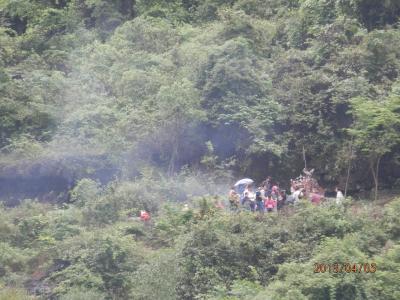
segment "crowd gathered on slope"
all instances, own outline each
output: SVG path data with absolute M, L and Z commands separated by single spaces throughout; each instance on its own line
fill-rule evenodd
M 243 179 L 232 186 L 229 192 L 228 197 L 231 211 L 247 210 L 254 212 L 258 212 L 262 213 L 267 212 L 275 212 L 280 209 L 286 204 L 298 204 L 301 199 L 307 200 L 316 205 L 320 204 L 324 199 L 325 190 L 319 186 L 317 181 L 312 177 L 314 170 L 310 170 L 304 169 L 303 172 L 305 174 L 290 180 L 290 195 L 280 188 L 279 182 L 273 182 L 269 175 L 259 186 L 255 188 L 254 181 L 250 179 Z M 344 198 L 342 191 L 338 187 L 335 189 L 336 193 L 336 203 L 340 204 Z
M 290 192 L 288 195 L 286 190 L 280 188 L 279 182 L 274 182 L 269 175 L 257 188 L 252 179 L 246 178 L 240 180 L 233 185 L 229 191 L 228 195 L 229 209 L 234 212 L 245 211 L 258 212 L 262 213 L 269 212 L 276 212 L 281 209 L 285 205 L 296 205 L 302 200 L 309 201 L 318 206 L 322 201 L 326 200 L 325 195 L 325 189 L 319 186 L 318 182 L 313 177 L 314 170 L 303 169 L 304 174 L 294 179 L 290 179 Z M 139 219 L 147 224 L 151 219 L 150 213 L 145 210 L 141 210 L 139 214 Z M 336 187 L 336 198 L 330 200 L 334 200 L 336 204 L 340 204 L 345 198 L 340 188 Z M 215 199 L 215 208 L 224 210 L 225 206 L 218 196 Z M 188 204 L 184 204 L 182 210 L 185 211 L 191 210 Z

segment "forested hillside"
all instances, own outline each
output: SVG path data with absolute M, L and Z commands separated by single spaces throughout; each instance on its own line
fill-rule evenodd
M 385 206 L 378 200 L 380 189 L 395 191 L 400 187 L 400 2 L 396 0 L 115 0 L 0 0 L 0 198 L 3 204 L 0 214 L 0 299 L 214 299 L 399 299 L 400 263 L 400 201 L 390 198 Z M 261 182 L 268 175 L 288 189 L 290 179 L 298 175 L 305 166 L 315 169 L 315 177 L 329 192 L 339 185 L 356 199 L 361 191 L 375 202 L 346 200 L 340 207 L 327 202 L 319 207 L 306 202 L 273 215 L 257 216 L 246 212 L 234 214 L 214 208 L 214 195 L 225 194 L 236 178 L 249 177 Z M 312 274 L 314 263 L 348 262 L 353 263 L 376 262 L 377 273 Z M 152 214 L 150 225 L 135 219 L 143 208 Z M 182 203 L 189 203 L 189 210 L 182 210 Z

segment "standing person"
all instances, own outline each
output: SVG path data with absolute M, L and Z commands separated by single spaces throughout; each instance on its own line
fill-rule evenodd
M 263 183 L 264 187 L 264 191 L 265 197 L 269 197 L 267 196 L 271 195 L 271 176 L 268 176 L 264 181 Z
M 251 206 L 251 201 L 249 196 L 249 192 L 245 192 L 244 195 L 242 202 L 242 206 L 245 207 L 247 206 L 249 210 L 250 209 L 251 211 L 252 204 Z
M 279 183 L 277 183 L 271 186 L 273 187 L 271 189 L 273 193 L 278 194 L 279 190 Z
M 250 205 L 250 210 L 251 212 L 255 212 L 256 208 L 256 205 L 255 198 L 250 198 L 250 202 L 249 207 Z
M 273 199 L 277 201 L 278 200 L 279 192 L 279 188 L 277 184 L 273 185 L 272 186 L 271 191 L 271 195 Z
M 271 196 L 272 198 L 275 202 L 274 209 L 273 209 L 276 213 L 277 211 L 277 204 L 279 197 L 279 189 L 278 184 L 273 184 L 271 190 Z
M 344 199 L 344 196 L 341 190 L 337 187 L 336 186 L 335 190 L 337 194 L 336 195 L 336 204 L 341 204 Z
M 230 207 L 231 211 L 237 211 L 239 206 L 240 198 L 240 197 L 235 190 L 235 188 L 233 185 L 230 190 L 228 195 L 228 199 L 230 204 Z
M 287 204 L 294 204 L 295 199 L 294 198 L 293 194 L 289 194 L 291 195 L 287 196 L 286 201 Z
M 266 178 L 262 183 L 263 184 L 261 184 L 264 189 L 267 189 L 267 185 L 268 185 L 270 181 L 270 177 L 269 176 L 267 177 Z
M 147 211 L 143 210 L 141 210 L 140 213 L 140 220 L 144 222 L 145 224 L 149 221 L 150 221 L 151 218 L 149 213 Z
M 241 205 L 244 205 L 245 203 L 245 198 L 244 200 L 246 193 L 247 193 L 249 197 L 250 189 L 250 185 L 246 185 L 246 186 L 243 192 L 241 200 Z
M 271 195 L 269 198 L 268 196 L 266 200 L 265 201 L 265 207 L 268 212 L 272 212 L 274 210 L 276 203 L 272 198 Z
M 258 189 L 259 193 L 260 192 L 262 200 L 264 201 L 265 199 L 265 190 L 263 186 L 260 186 Z
M 296 190 L 296 187 L 295 189 L 296 185 L 295 182 L 292 178 L 290 181 L 290 194 L 293 195 Z
M 248 189 L 248 197 L 250 201 L 249 203 L 250 209 L 253 213 L 255 211 L 256 205 L 255 199 L 256 201 L 256 196 L 252 189 L 252 186 L 249 186 Z
M 277 210 L 278 210 L 282 209 L 285 203 L 286 199 L 286 191 L 284 190 L 280 190 L 279 192 L 277 206 Z
M 304 194 L 303 195 L 302 189 L 301 189 L 298 187 L 296 187 L 295 190 L 294 194 L 293 192 L 294 203 L 298 203 L 301 198 L 302 198 Z
M 259 187 L 256 193 L 256 210 L 260 212 L 260 213 L 264 213 L 264 209 L 263 192 L 264 192 L 262 188 L 260 187 Z

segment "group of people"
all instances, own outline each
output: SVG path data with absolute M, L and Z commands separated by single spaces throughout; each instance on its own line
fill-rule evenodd
M 316 205 L 320 204 L 324 198 L 325 190 L 319 186 L 317 181 L 312 177 L 314 169 L 310 170 L 304 169 L 303 171 L 304 175 L 302 175 L 297 178 L 290 181 L 290 194 L 286 196 L 286 191 L 280 189 L 278 182 L 274 183 L 271 181 L 271 177 L 267 177 L 257 189 L 253 190 L 253 183 L 250 183 L 244 186 L 244 189 L 239 186 L 232 186 L 228 195 L 231 211 L 237 211 L 241 209 L 249 210 L 253 212 L 259 211 L 260 213 L 276 211 L 283 207 L 284 204 L 296 204 L 303 198 L 307 199 Z M 336 203 L 340 204 L 344 198 L 342 191 L 338 188 L 336 188 Z
M 233 211 L 246 210 L 263 213 L 268 212 L 275 212 L 282 208 L 285 204 L 292 204 L 296 205 L 303 198 L 308 199 L 312 203 L 318 205 L 324 198 L 325 190 L 319 186 L 317 181 L 312 176 L 314 169 L 310 170 L 304 169 L 303 172 L 305 174 L 290 180 L 290 193 L 288 196 L 285 191 L 280 188 L 279 182 L 272 182 L 270 175 L 264 180 L 258 188 L 254 189 L 254 182 L 250 179 L 242 179 L 248 181 L 243 184 L 241 179 L 236 185 L 231 187 L 228 197 L 230 205 L 230 209 Z M 138 219 L 147 224 L 151 219 L 150 213 L 141 209 Z M 345 198 L 341 190 L 337 186 L 336 191 L 336 203 L 340 204 Z M 216 196 L 215 207 L 219 209 L 225 209 L 223 204 Z M 189 205 L 184 203 L 183 211 L 189 211 Z M 132 215 L 130 218 L 135 219 Z
M 266 212 L 270 212 L 277 211 L 277 209 L 281 208 L 286 198 L 286 194 L 284 190 L 280 190 L 279 183 L 272 184 L 271 177 L 267 177 L 265 181 L 255 190 L 253 188 L 253 184 L 249 184 L 245 185 L 243 192 L 238 191 L 238 189 L 232 186 L 229 192 L 229 197 L 228 195 L 231 210 L 236 211 L 242 208 L 247 209 L 253 212 L 257 211 L 262 213 Z

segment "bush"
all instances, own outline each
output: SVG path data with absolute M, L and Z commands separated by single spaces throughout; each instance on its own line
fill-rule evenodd
M 85 178 L 77 182 L 77 183 L 70 193 L 71 196 L 70 201 L 74 203 L 79 207 L 82 207 L 89 204 L 91 201 L 95 201 L 95 200 L 99 195 L 100 191 L 100 187 L 98 183 L 91 179 Z
M 13 288 L 5 288 L 0 291 L 0 300 L 32 300 L 36 298 L 29 296 L 25 290 Z
M 384 229 L 387 230 L 393 239 L 400 239 L 400 220 L 399 216 L 400 206 L 400 198 L 398 198 L 386 205 L 384 210 L 383 223 Z
M 338 263 L 363 263 L 368 261 L 367 256 L 358 249 L 358 240 L 351 236 L 348 236 L 342 240 L 335 238 L 326 238 L 321 245 L 317 247 L 311 260 L 305 263 L 290 263 L 281 265 L 278 273 L 275 279 L 267 288 L 265 294 L 274 299 L 288 299 L 290 291 L 294 290 L 300 295 L 300 299 L 318 299 L 331 297 L 333 299 L 355 299 L 364 293 L 366 285 L 366 279 L 372 274 L 358 273 L 340 273 L 336 274 L 332 272 L 320 273 L 314 273 L 314 263 L 321 263 L 331 264 Z
M 148 262 L 141 265 L 135 273 L 133 277 L 133 282 L 135 282 L 131 295 L 132 299 L 145 300 L 159 299 L 168 300 L 172 300 L 177 299 L 175 288 L 176 288 L 179 271 L 176 255 L 173 250 L 163 250 L 153 254 L 148 258 Z
M 59 299 L 62 300 L 84 300 L 82 299 L 89 300 L 103 300 L 105 299 L 105 295 L 97 290 L 92 289 L 94 290 L 79 288 L 75 288 L 70 290 L 67 294 L 62 295 Z
M 28 259 L 29 259 L 27 255 L 23 250 L 13 247 L 6 243 L 0 242 L 0 278 L 11 273 L 19 273 L 25 270 Z
M 64 294 L 69 292 L 71 288 L 76 288 L 95 289 L 106 292 L 110 296 L 123 298 L 127 297 L 133 285 L 132 276 L 140 264 L 143 258 L 142 250 L 137 245 L 133 239 L 116 230 L 110 229 L 105 229 L 82 233 L 81 235 L 68 239 L 64 241 L 56 247 L 57 253 L 55 259 L 63 262 L 63 268 L 51 274 L 47 281 L 58 286 L 54 290 L 54 294 Z
M 376 262 L 377 268 L 377 272 L 372 276 L 369 279 L 366 286 L 366 291 L 369 296 L 373 299 L 395 300 L 400 298 L 400 288 L 398 283 L 400 279 L 400 243 L 393 245 L 388 249 L 384 249 L 382 254 L 374 258 Z

